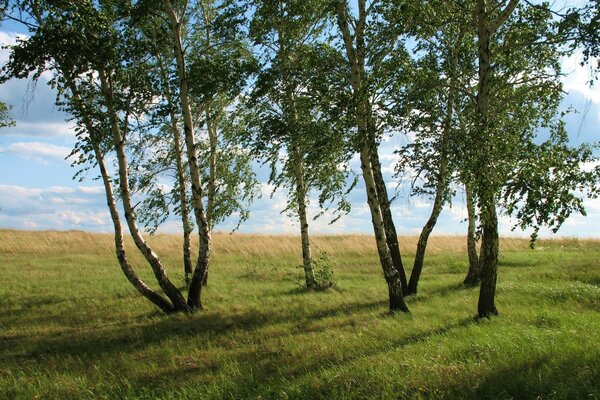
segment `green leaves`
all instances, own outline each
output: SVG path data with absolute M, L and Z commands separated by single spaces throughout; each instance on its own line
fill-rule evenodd
M 10 110 L 10 106 L 2 102 L 0 102 L 0 128 L 8 127 L 9 126 L 13 126 L 15 123 L 12 119 L 9 112 Z

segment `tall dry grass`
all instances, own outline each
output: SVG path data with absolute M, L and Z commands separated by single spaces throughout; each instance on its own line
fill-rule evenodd
M 113 252 L 114 246 L 112 234 L 102 234 L 79 231 L 38 231 L 0 230 L 0 254 L 68 255 L 73 254 L 105 255 Z M 278 257 L 297 256 L 300 251 L 299 237 L 291 235 L 275 235 L 215 233 L 213 237 L 213 255 L 218 256 L 222 255 L 244 257 Z M 314 253 L 326 252 L 332 256 L 375 256 L 376 252 L 374 238 L 369 235 L 333 235 L 329 236 L 313 236 L 312 241 Z M 432 236 L 429 241 L 428 254 L 432 255 L 436 254 L 466 252 L 466 239 L 461 236 Z M 180 252 L 182 240 L 180 235 L 172 234 L 159 234 L 147 238 L 158 254 L 176 257 Z M 557 238 L 550 240 L 546 239 L 539 241 L 538 248 L 553 247 L 600 247 L 600 240 L 596 239 Z M 530 241 L 522 238 L 502 238 L 500 243 L 501 251 L 515 251 L 527 249 Z M 399 240 L 402 253 L 410 256 L 414 254 L 418 238 L 414 236 L 400 236 Z M 132 252 L 135 246 L 128 236 L 125 243 Z M 194 236 L 193 247 L 197 246 L 197 238 Z

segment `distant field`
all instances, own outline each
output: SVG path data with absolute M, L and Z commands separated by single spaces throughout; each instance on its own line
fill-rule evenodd
M 209 286 L 203 295 L 207 310 L 191 315 L 163 316 L 135 292 L 120 271 L 112 249 L 112 236 L 77 232 L 32 232 L 0 230 L 0 399 L 229 399 L 252 398 L 356 399 L 373 398 L 400 399 L 529 399 L 600 399 L 600 241 L 567 239 L 540 242 L 534 251 L 523 238 L 502 240 L 497 299 L 500 317 L 475 322 L 477 291 L 460 286 L 467 269 L 466 244 L 463 237 L 432 237 L 418 296 L 407 299 L 411 314 L 387 315 L 387 290 L 375 252 L 374 240 L 367 236 L 333 236 L 313 238 L 314 253 L 328 252 L 338 285 L 328 291 L 304 292 L 294 279 L 301 261 L 298 237 L 215 234 Z M 182 284 L 179 236 L 159 235 L 150 240 L 166 265 L 174 282 Z M 411 267 L 416 237 L 400 237 L 406 267 Z M 152 283 L 150 271 L 128 242 L 129 257 L 142 276 Z

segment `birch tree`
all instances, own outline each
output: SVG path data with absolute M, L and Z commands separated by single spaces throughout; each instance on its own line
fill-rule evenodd
M 319 194 L 319 205 L 322 209 L 334 202 L 334 214 L 349 212 L 349 204 L 344 197 L 349 176 L 343 132 L 343 121 L 334 119 L 330 111 L 331 104 L 325 93 L 336 89 L 336 77 L 340 74 L 337 53 L 326 43 L 321 40 L 329 26 L 326 2 L 321 0 L 301 1 L 287 1 L 280 0 L 272 2 L 256 2 L 250 33 L 259 50 L 259 57 L 263 66 L 246 104 L 251 123 L 247 142 L 249 147 L 271 166 L 270 183 L 277 189 L 283 187 L 288 191 L 288 203 L 284 211 L 299 219 L 303 265 L 306 289 L 319 287 L 313 269 L 312 252 L 310 244 L 308 207 L 310 191 L 315 189 Z
M 497 314 L 495 299 L 499 242 L 498 217 L 499 207 L 504 206 L 504 212 L 513 213 L 520 208 L 523 213 L 516 215 L 522 226 L 560 223 L 574 211 L 581 211 L 581 196 L 575 193 L 593 182 L 594 176 L 585 172 L 583 165 L 591 155 L 586 145 L 576 149 L 570 146 L 558 108 L 562 97 L 559 60 L 565 54 L 564 39 L 547 4 L 537 5 L 522 3 L 518 0 L 504 1 L 478 0 L 474 6 L 475 24 L 477 31 L 478 72 L 474 127 L 467 137 L 468 150 L 465 154 L 465 174 L 468 183 L 472 184 L 474 197 L 481 212 L 482 242 L 480 259 L 481 273 L 481 286 L 477 312 L 482 318 Z M 540 127 L 549 130 L 546 140 L 539 137 Z M 522 199 L 536 197 L 535 205 Z M 532 213 L 539 217 L 534 220 L 526 217 Z M 551 179 L 555 183 L 545 188 Z
M 170 25 L 171 42 L 173 49 L 173 56 L 176 61 L 180 106 L 183 120 L 185 144 L 191 180 L 192 192 L 192 201 L 196 223 L 198 228 L 199 246 L 196 264 L 190 285 L 187 302 L 192 309 L 202 309 L 201 296 L 203 282 L 208 271 L 211 247 L 211 238 L 210 227 L 204 204 L 204 189 L 202 183 L 198 154 L 196 146 L 196 137 L 190 95 L 190 83 L 188 77 L 187 56 L 184 45 L 184 34 L 190 11 L 187 1 L 181 2 L 166 0 L 162 0 L 162 5 Z
M 347 1 L 337 0 L 333 3 L 347 69 L 347 81 L 352 90 L 352 111 L 356 126 L 356 142 L 360 157 L 362 175 L 365 186 L 379 258 L 388 287 L 390 311 L 409 311 L 404 299 L 406 288 L 406 278 L 401 260 L 397 237 L 391 214 L 390 202 L 382 172 L 378 152 L 378 142 L 381 138 L 374 107 L 377 96 L 376 83 L 385 87 L 390 80 L 380 76 L 373 76 L 372 71 L 390 72 L 385 68 L 380 68 L 386 59 L 393 53 L 398 57 L 402 55 L 404 48 L 399 40 L 401 35 L 397 29 L 403 28 L 401 23 L 397 27 L 379 23 L 377 2 L 373 2 L 367 7 L 366 0 L 357 0 L 356 12 L 352 12 Z M 378 102 L 378 106 L 384 106 L 384 102 Z
M 416 294 L 424 262 L 428 239 L 435 226 L 444 205 L 450 201 L 454 191 L 451 184 L 456 178 L 457 165 L 460 161 L 459 143 L 462 138 L 460 119 L 469 107 L 470 83 L 473 77 L 473 56 L 469 53 L 473 46 L 473 36 L 468 30 L 468 20 L 464 20 L 464 5 L 459 2 L 442 2 L 432 1 L 419 4 L 419 12 L 428 16 L 427 20 L 422 22 L 415 21 L 413 55 L 421 54 L 411 69 L 411 80 L 404 85 L 404 90 L 397 90 L 402 96 L 397 100 L 404 125 L 404 130 L 413 135 L 413 140 L 397 151 L 400 157 L 396 167 L 397 175 L 411 182 L 411 195 L 430 196 L 434 199 L 430 214 L 420 233 L 413 266 L 406 294 Z
M 115 246 L 118 260 L 125 275 L 140 293 L 166 312 L 190 310 L 181 294 L 168 277 L 164 265 L 142 235 L 135 219 L 135 212 L 129 185 L 129 175 L 125 145 L 132 115 L 139 115 L 141 108 L 148 100 L 138 86 L 143 83 L 129 70 L 125 61 L 130 57 L 136 58 L 139 50 L 135 43 L 127 40 L 126 29 L 117 23 L 128 9 L 125 4 L 118 5 L 101 3 L 94 6 L 86 3 L 53 5 L 36 2 L 22 2 L 15 6 L 30 15 L 34 22 L 29 25 L 32 35 L 29 39 L 13 47 L 9 62 L 3 69 L 4 79 L 11 77 L 28 77 L 33 71 L 33 79 L 39 78 L 48 67 L 56 73 L 53 81 L 62 96 L 61 105 L 72 113 L 79 125 L 85 128 L 87 135 L 80 133 L 81 142 L 74 150 L 82 162 L 94 160 L 100 169 L 106 192 L 107 202 L 115 230 Z M 128 265 L 125 254 L 119 214 L 116 210 L 111 179 L 104 163 L 105 152 L 109 147 L 117 157 L 118 183 L 119 194 L 128 228 L 135 244 L 151 268 L 158 283 L 168 300 L 152 290 L 136 276 Z M 102 149 L 103 139 L 110 145 Z M 99 122 L 94 124 L 93 114 Z M 84 96 L 82 88 L 87 89 Z

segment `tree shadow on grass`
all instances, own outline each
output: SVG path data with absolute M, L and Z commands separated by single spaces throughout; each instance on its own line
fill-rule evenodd
M 454 282 L 446 285 L 423 289 L 420 290 L 417 295 L 413 295 L 407 296 L 407 299 L 416 299 L 418 300 L 429 299 L 433 296 L 437 297 L 440 296 L 444 296 L 453 293 L 474 291 L 479 289 L 479 285 L 473 286 L 468 286 L 461 282 Z
M 211 379 L 211 375 L 216 373 L 229 363 L 236 362 L 240 368 L 235 385 L 229 389 L 228 395 L 232 398 L 276 398 L 282 395 L 279 390 L 286 391 L 290 382 L 332 368 L 341 368 L 351 363 L 360 364 L 360 360 L 366 360 L 391 351 L 396 351 L 467 326 L 475 322 L 474 318 L 467 318 L 453 323 L 413 335 L 403 336 L 389 343 L 377 343 L 370 347 L 356 347 L 356 352 L 343 354 L 332 352 L 328 354 L 321 354 L 315 352 L 305 360 L 299 359 L 297 355 L 285 348 L 260 346 L 244 351 L 232 352 L 225 357 L 218 361 L 210 360 L 196 360 L 191 363 L 180 368 L 174 368 L 159 375 L 151 374 L 147 376 L 141 376 L 136 379 L 135 386 L 144 387 L 152 387 L 169 394 L 176 387 L 173 382 L 180 384 L 197 379 L 204 383 Z M 312 398 L 316 393 L 305 393 L 301 398 Z M 299 332 L 293 335 L 298 337 L 298 341 L 303 332 Z M 335 328 L 342 328 L 340 324 Z M 345 324 L 350 325 L 350 321 Z
M 509 366 L 497 367 L 470 383 L 469 387 L 455 385 L 451 384 L 441 390 L 447 393 L 449 398 L 456 396 L 463 398 L 482 399 L 551 399 L 569 399 L 600 398 L 600 387 L 598 383 L 600 379 L 600 360 L 584 360 L 576 358 L 561 358 L 557 360 L 554 355 L 546 353 L 534 356 L 530 355 L 528 360 L 514 363 Z
M 542 262 L 534 258 L 526 259 L 515 260 L 499 258 L 498 263 L 498 268 L 527 268 L 539 266 Z
M 4 359 L 29 357 L 36 360 L 47 356 L 74 355 L 85 355 L 91 357 L 99 357 L 106 354 L 137 350 L 166 340 L 200 338 L 214 340 L 233 331 L 253 332 L 265 326 L 289 323 L 301 324 L 307 321 L 314 321 L 340 315 L 348 315 L 366 310 L 371 310 L 383 306 L 385 302 L 377 301 L 365 303 L 354 303 L 332 308 L 323 309 L 303 314 L 284 314 L 271 311 L 258 311 L 254 310 L 243 313 L 232 313 L 224 314 L 213 312 L 198 313 L 191 316 L 159 317 L 157 313 L 148 314 L 141 318 L 140 325 L 130 326 L 119 325 L 106 327 L 73 329 L 51 336 L 37 334 L 31 335 L 20 335 L 11 342 L 18 342 L 19 346 L 31 349 L 23 353 L 4 356 Z M 56 316 L 50 316 L 47 321 L 56 320 Z

